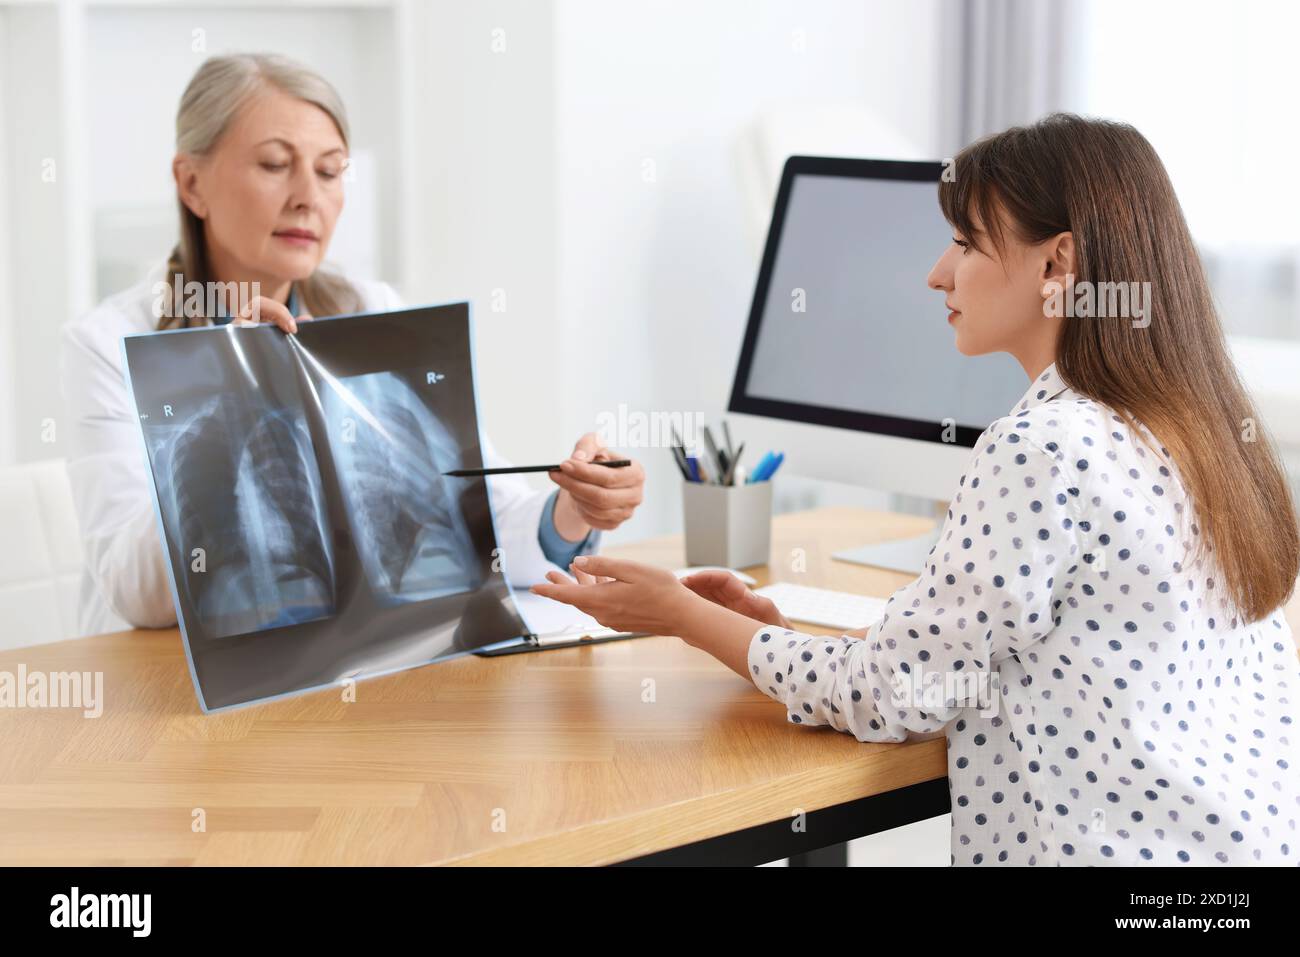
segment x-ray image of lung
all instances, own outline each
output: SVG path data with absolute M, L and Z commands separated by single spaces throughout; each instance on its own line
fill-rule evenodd
M 485 649 L 523 646 L 529 633 L 501 567 L 487 480 L 478 476 L 446 478 L 445 471 L 484 466 L 477 416 L 469 303 L 314 319 L 289 336 L 274 326 L 192 328 L 123 337 L 123 353 L 143 439 L 180 630 L 201 709 L 209 711 L 320 689 Z
M 322 403 L 331 441 L 338 480 L 366 578 L 378 599 L 390 601 L 418 601 L 473 590 L 481 584 L 480 563 L 457 496 L 457 486 L 442 474 L 460 465 L 460 444 L 403 377 L 390 371 L 332 380 L 322 392 Z
M 190 562 L 184 580 L 193 605 L 209 636 L 224 637 L 322 618 L 334 613 L 334 577 L 320 477 L 305 420 L 299 410 L 253 408 L 229 394 L 208 398 L 185 420 L 149 429 L 165 474 L 176 478 L 159 498 Z

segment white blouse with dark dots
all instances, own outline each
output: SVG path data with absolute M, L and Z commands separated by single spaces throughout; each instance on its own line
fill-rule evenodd
M 1293 737 L 1300 659 L 1280 609 L 1249 625 L 1233 614 L 1206 558 L 1195 556 L 1200 534 L 1188 499 L 1166 452 L 1148 431 L 1132 432 L 1112 410 L 1065 387 L 1053 364 L 1033 383 L 1016 409 L 983 432 L 921 577 L 895 592 L 865 640 L 818 637 L 766 626 L 754 635 L 747 656 L 755 686 L 786 706 L 791 723 L 830 726 L 866 742 L 902 741 L 911 733 L 946 731 L 952 810 L 952 860 L 954 864 L 1081 865 L 1293 865 L 1300 862 L 1300 757 Z

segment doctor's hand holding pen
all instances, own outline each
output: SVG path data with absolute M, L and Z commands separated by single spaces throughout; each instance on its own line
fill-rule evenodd
M 730 486 L 738 484 L 743 479 L 745 485 L 770 480 L 784 460 L 784 453 L 767 452 L 747 477 L 738 465 L 746 444 L 742 441 L 739 446 L 733 446 L 729 427 L 724 420 L 722 426 L 723 444 L 718 444 L 708 426 L 703 426 L 702 433 L 706 454 L 702 456 L 688 453 L 679 435 L 674 431 L 674 444 L 672 451 L 676 464 L 684 479 L 689 482 Z
M 587 529 L 614 530 L 630 518 L 644 498 L 645 471 L 638 461 L 618 458 L 605 447 L 596 433 L 587 433 L 580 438 L 569 458 L 562 462 L 559 470 L 548 472 L 549 477 L 560 489 L 554 516 L 557 531 L 568 540 L 580 540 Z M 620 462 L 619 467 L 599 467 L 606 463 Z

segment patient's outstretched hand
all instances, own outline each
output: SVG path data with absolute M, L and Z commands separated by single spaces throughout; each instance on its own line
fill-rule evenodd
M 770 599 L 755 594 L 736 576 L 725 570 L 708 570 L 689 575 L 682 579 L 682 584 L 701 597 L 752 619 L 781 628 L 793 630 L 793 626 L 780 612 Z
M 621 632 L 666 635 L 682 635 L 692 604 L 699 602 L 698 597 L 683 585 L 671 571 L 631 561 L 597 556 L 580 556 L 571 567 L 577 581 L 557 572 L 547 573 L 548 583 L 532 586 L 532 592 L 574 606 L 596 619 L 601 625 Z

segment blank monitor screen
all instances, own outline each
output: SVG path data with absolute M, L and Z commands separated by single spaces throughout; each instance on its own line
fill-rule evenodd
M 942 292 L 928 289 L 926 277 L 953 235 L 937 204 L 940 163 L 791 157 L 785 167 L 755 293 L 730 407 L 734 411 L 912 438 L 971 446 L 991 421 L 1008 413 L 1029 384 L 1017 360 L 1004 353 L 969 358 L 957 351 Z

